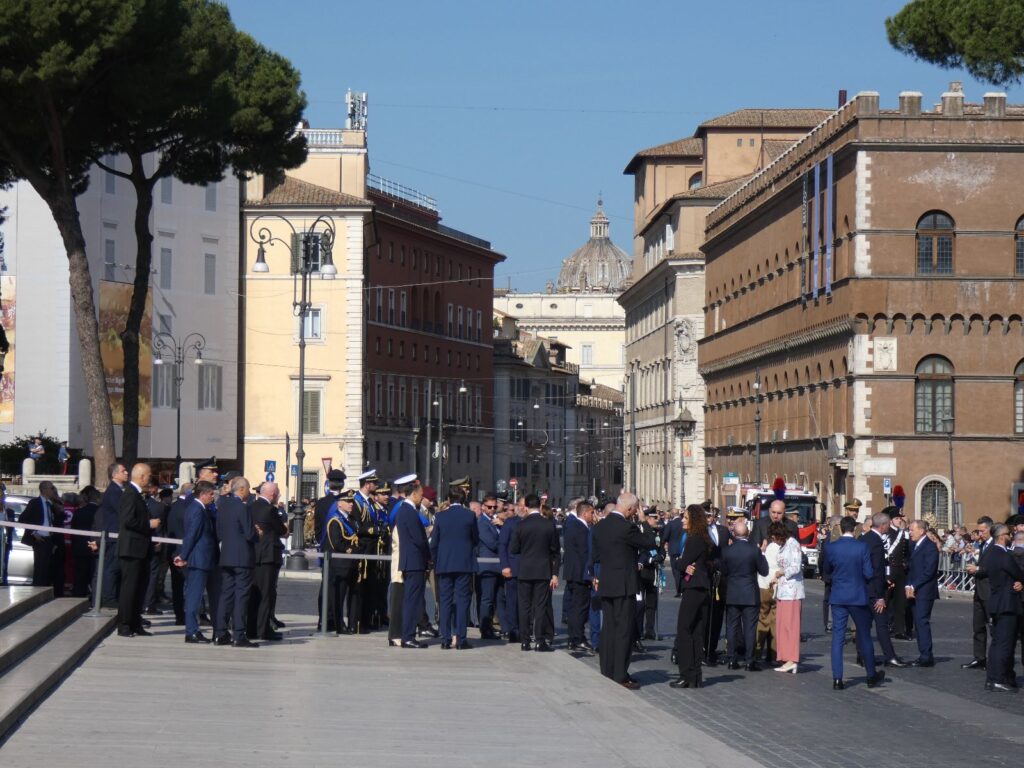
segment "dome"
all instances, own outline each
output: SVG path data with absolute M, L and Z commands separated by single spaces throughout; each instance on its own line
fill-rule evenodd
M 590 239 L 563 261 L 557 284 L 558 292 L 590 291 L 620 293 L 626 286 L 632 271 L 632 262 L 629 256 L 611 241 L 609 235 L 609 221 L 602 208 L 603 202 L 598 200 L 598 209 L 590 223 Z

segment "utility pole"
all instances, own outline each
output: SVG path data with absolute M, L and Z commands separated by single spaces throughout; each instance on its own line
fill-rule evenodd
M 432 412 L 431 410 L 433 401 L 432 392 L 432 379 L 428 379 L 427 384 L 426 399 L 427 407 L 425 416 L 426 420 L 425 461 L 424 477 L 423 486 L 430 486 L 431 455 L 432 437 Z
M 755 413 L 754 417 L 755 429 L 755 484 L 759 486 L 761 482 L 761 426 L 762 418 L 760 408 L 761 397 L 760 392 L 760 381 L 759 368 L 755 368 L 755 381 L 753 386 L 755 391 Z

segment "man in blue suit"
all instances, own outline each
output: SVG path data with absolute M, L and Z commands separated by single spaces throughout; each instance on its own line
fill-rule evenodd
M 499 563 L 478 563 L 480 601 L 479 610 L 481 639 L 496 639 L 493 623 L 500 572 Z M 478 546 L 478 556 L 482 559 L 498 559 L 499 529 L 495 524 L 494 519 L 498 504 L 496 496 L 491 493 L 484 497 L 481 507 L 481 513 L 477 520 L 479 545 Z
M 741 668 L 737 651 L 742 645 L 745 655 L 745 670 L 750 671 L 760 671 L 761 667 L 755 661 L 756 632 L 760 603 L 760 591 L 757 576 L 768 577 L 769 565 L 762 551 L 747 540 L 748 528 L 745 518 L 734 523 L 732 543 L 720 550 L 719 563 L 720 572 L 725 577 L 726 591 L 726 611 L 729 669 L 735 670 Z
M 593 647 L 584 635 L 585 625 L 589 614 L 592 578 L 589 568 L 591 557 L 591 528 L 593 521 L 594 508 L 587 500 L 579 502 L 566 518 L 563 528 L 563 576 L 566 592 L 563 598 L 568 604 L 568 650 L 590 654 L 594 653 Z
M 124 463 L 113 463 L 107 469 L 109 482 L 103 494 L 98 511 L 98 522 L 108 534 L 117 534 L 119 525 L 118 513 L 121 499 L 125 486 L 129 481 L 129 471 Z M 105 562 L 97 565 L 103 568 L 103 593 L 102 598 L 104 602 L 117 602 L 120 590 L 121 568 L 116 543 L 108 541 L 105 556 Z
M 501 573 L 504 578 L 505 602 L 505 615 L 500 617 L 503 630 L 507 632 L 508 643 L 520 643 L 518 611 L 518 578 L 520 555 L 511 553 L 510 546 L 513 534 L 521 521 L 521 517 L 526 511 L 523 505 L 514 506 L 506 504 L 506 516 L 499 535 L 499 554 Z
M 213 484 L 207 481 L 198 481 L 193 489 L 184 512 L 184 532 L 181 545 L 173 561 L 174 567 L 184 570 L 184 603 L 185 643 L 209 643 L 210 639 L 200 632 L 199 614 L 210 571 L 217 567 L 217 543 L 213 520 L 208 508 L 213 502 L 216 493 Z
M 872 605 L 872 616 L 878 641 L 883 653 L 884 666 L 901 668 L 909 665 L 897 656 L 889 631 L 889 621 L 891 614 L 890 602 L 888 598 L 891 578 L 887 545 L 889 539 L 888 534 L 891 524 L 891 516 L 884 510 L 873 515 L 871 519 L 872 529 L 861 537 L 861 541 L 867 545 L 872 566 L 873 576 L 868 585 L 869 599 Z
M 414 473 L 395 479 L 394 489 L 400 500 L 396 507 L 395 524 L 399 538 L 399 559 L 398 570 L 402 572 L 404 587 L 402 615 L 402 634 L 401 647 L 418 649 L 427 647 L 416 640 L 416 625 L 423 611 L 426 572 L 430 569 L 430 549 L 424 526 L 420 519 L 418 509 L 423 497 L 423 489 Z
M 934 602 L 939 598 L 937 577 L 939 560 L 937 547 L 927 538 L 927 524 L 921 520 L 915 520 L 910 523 L 909 530 L 911 542 L 911 552 L 905 587 L 907 599 L 913 601 L 912 606 L 914 625 L 916 629 L 919 654 L 918 658 L 910 663 L 912 667 L 933 667 L 934 663 L 930 618 Z
M 258 533 L 252 522 L 250 506 L 246 503 L 250 494 L 250 485 L 244 477 L 234 477 L 230 483 L 231 494 L 220 498 L 216 515 L 216 532 L 221 545 L 219 567 L 221 580 L 214 635 L 214 643 L 221 646 L 229 643 L 234 647 L 248 648 L 257 647 L 246 635 L 249 592 L 251 588 L 255 556 L 254 548 Z M 229 637 L 228 630 L 229 619 L 233 625 L 233 632 Z
M 840 522 L 841 537 L 824 550 L 822 569 L 832 582 L 830 601 L 833 615 L 832 650 L 833 690 L 844 690 L 843 673 L 843 647 L 848 619 L 852 618 L 856 626 L 856 641 L 868 675 L 868 687 L 877 687 L 884 679 L 884 671 L 876 670 L 874 650 L 870 634 L 871 616 L 869 608 L 868 585 L 874 575 L 869 551 L 867 545 L 853 537 L 858 524 L 854 518 L 844 517 Z
M 457 480 L 451 486 L 449 497 L 450 507 L 436 515 L 429 545 L 438 580 L 440 604 L 440 632 L 442 639 L 441 648 L 450 649 L 453 643 L 457 649 L 467 649 L 471 647 L 466 637 L 471 600 L 473 575 L 476 570 L 476 550 L 479 543 L 479 531 L 476 516 L 468 507 L 464 506 L 465 496 L 460 484 Z

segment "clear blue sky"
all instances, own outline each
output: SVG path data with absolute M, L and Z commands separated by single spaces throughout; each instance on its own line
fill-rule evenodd
M 959 72 L 942 70 L 895 53 L 885 40 L 884 19 L 904 6 L 900 0 L 791 0 L 739 2 L 538 0 L 346 2 L 339 0 L 228 0 L 236 24 L 296 64 L 309 99 L 307 117 L 313 127 L 342 127 L 346 88 L 369 93 L 369 140 L 371 171 L 436 197 L 445 223 L 489 240 L 508 260 L 498 270 L 498 283 L 528 291 L 556 278 L 561 260 L 586 240 L 599 191 L 603 193 L 613 240 L 631 253 L 632 179 L 621 172 L 634 153 L 642 148 L 689 135 L 703 119 L 743 107 L 836 107 L 838 89 L 880 91 L 882 106 L 895 106 L 899 90 L 921 90 L 928 105 L 936 102 L 951 79 L 963 80 L 968 101 L 979 101 L 988 87 Z M 1021 96 L 1010 90 L 1011 103 Z

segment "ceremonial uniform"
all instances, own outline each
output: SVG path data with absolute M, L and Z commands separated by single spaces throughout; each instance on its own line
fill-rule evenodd
M 321 617 L 329 632 L 333 627 L 337 635 L 354 633 L 358 619 L 354 603 L 349 605 L 347 628 L 344 621 L 346 604 L 356 580 L 357 560 L 333 558 L 329 567 L 328 600 L 328 617 Z M 350 490 L 338 495 L 336 502 L 331 505 L 325 520 L 324 541 L 322 550 L 326 556 L 333 553 L 350 554 L 358 552 L 360 543 L 355 521 L 339 507 L 343 504 L 354 501 L 354 492 Z

